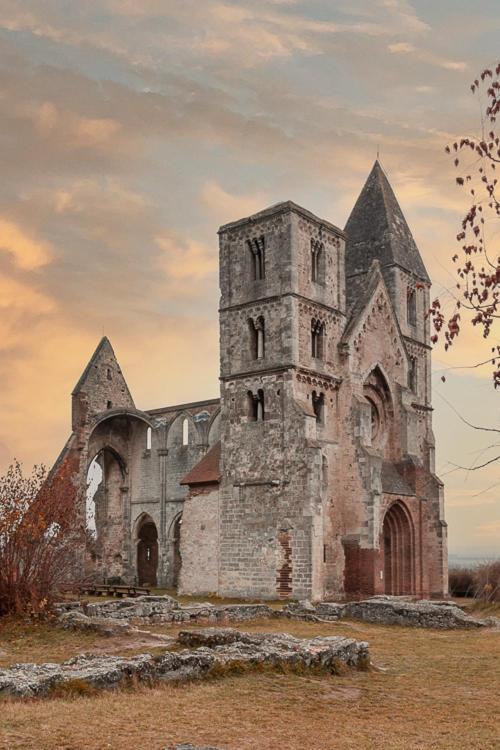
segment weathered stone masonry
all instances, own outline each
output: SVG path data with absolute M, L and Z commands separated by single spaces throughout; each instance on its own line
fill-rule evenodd
M 218 593 L 225 596 L 314 598 L 384 593 L 443 596 L 447 589 L 447 557 L 442 484 L 434 474 L 428 309 L 430 281 L 410 231 L 384 172 L 376 162 L 343 231 L 289 201 L 220 228 L 220 399 L 142 412 L 136 409 L 108 339 L 103 338 L 73 393 L 73 432 L 52 472 L 56 474 L 66 462 L 72 462 L 76 498 L 93 529 L 93 540 L 85 557 L 86 572 L 100 578 L 175 586 L 185 593 Z M 87 492 L 87 476 L 94 488 Z

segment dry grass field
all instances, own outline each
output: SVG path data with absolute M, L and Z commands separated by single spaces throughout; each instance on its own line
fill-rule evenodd
M 500 630 L 442 632 L 398 627 L 386 627 L 343 621 L 335 625 L 272 620 L 243 624 L 242 630 L 284 630 L 298 636 L 341 634 L 369 641 L 375 668 L 368 672 L 349 671 L 340 676 L 252 673 L 181 686 L 166 686 L 105 693 L 84 697 L 68 696 L 36 701 L 16 701 L 5 699 L 0 703 L 0 747 L 12 749 L 63 750 L 157 750 L 175 742 L 213 745 L 224 750 L 271 750 L 277 747 L 295 750 L 310 748 L 325 750 L 430 750 L 436 747 L 445 750 L 499 750 L 500 740 Z M 20 660 L 62 660 L 79 651 L 104 650 L 111 645 L 114 651 L 130 653 L 131 643 L 67 633 L 41 625 L 24 634 L 11 624 L 0 636 L 0 645 L 9 655 L 2 658 L 2 665 Z M 156 627 L 156 632 L 174 633 L 173 629 Z

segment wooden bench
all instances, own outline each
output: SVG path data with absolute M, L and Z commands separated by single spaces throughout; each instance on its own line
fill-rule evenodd
M 126 597 L 135 597 L 150 594 L 150 588 L 142 586 L 111 585 L 99 584 L 91 584 L 91 585 L 79 587 L 79 593 L 91 596 L 115 596 L 119 598 Z

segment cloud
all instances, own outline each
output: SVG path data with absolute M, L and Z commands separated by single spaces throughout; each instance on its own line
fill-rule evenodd
M 178 282 L 197 282 L 217 272 L 218 267 L 218 255 L 216 247 L 212 249 L 202 243 L 190 240 L 183 242 L 172 236 L 166 235 L 159 235 L 154 240 L 163 252 L 159 259 L 159 265 L 165 272 L 169 281 L 177 286 Z M 187 292 L 189 287 L 182 286 L 183 290 Z
M 478 123 L 476 103 L 469 96 L 464 71 L 479 71 L 500 18 L 495 12 L 472 23 L 469 13 L 399 0 L 343 0 L 337 3 L 253 0 L 141 0 L 90 0 L 86 4 L 5 0 L 0 11 L 2 46 L 0 57 L 0 153 L 3 179 L 0 185 L 0 220 L 5 242 L 0 248 L 0 411 L 0 461 L 15 453 L 29 462 L 55 457 L 69 428 L 69 392 L 103 332 L 111 337 L 138 404 L 144 408 L 216 395 L 218 368 L 217 303 L 217 227 L 289 197 L 342 227 L 378 150 L 439 291 L 452 304 L 449 258 L 463 207 L 442 147 L 458 133 L 473 132 Z M 456 474 L 447 475 L 451 540 L 466 535 L 478 519 L 490 523 L 494 490 L 474 499 L 474 493 L 494 483 L 488 475 L 471 474 L 466 490 Z M 496 407 L 486 368 L 473 374 L 451 370 L 445 392 L 477 419 L 487 420 Z M 462 432 L 436 393 L 444 388 L 435 374 L 438 447 L 444 462 L 469 462 L 463 452 L 482 443 Z M 449 353 L 435 352 L 436 370 L 478 359 L 483 342 L 470 328 Z
M 248 195 L 236 195 L 225 190 L 220 184 L 215 181 L 207 181 L 203 187 L 200 195 L 201 203 L 220 224 L 226 223 L 243 218 L 259 211 L 266 207 L 269 203 L 269 199 L 265 193 L 257 192 L 259 193 Z
M 449 70 L 464 72 L 468 67 L 466 62 L 447 59 L 435 54 L 431 51 L 417 48 L 412 44 L 407 42 L 398 42 L 387 45 L 389 52 L 393 54 L 407 55 L 411 55 L 423 62 Z
M 49 263 L 53 256 L 53 250 L 50 243 L 35 237 L 29 232 L 8 219 L 0 217 L 0 252 L 5 252 L 9 254 L 13 260 L 16 266 L 24 270 L 30 270 L 37 269 Z

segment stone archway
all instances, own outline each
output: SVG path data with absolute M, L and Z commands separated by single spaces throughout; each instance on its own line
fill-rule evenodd
M 137 576 L 139 585 L 147 585 L 155 587 L 157 583 L 158 555 L 158 535 L 156 526 L 151 517 L 145 516 L 142 520 L 138 530 L 137 536 L 138 540 L 137 545 Z
M 402 595 L 413 594 L 415 590 L 414 559 L 414 537 L 412 521 L 408 512 L 402 503 L 398 501 L 390 506 L 384 517 L 382 533 L 384 560 L 385 593 L 391 595 Z

